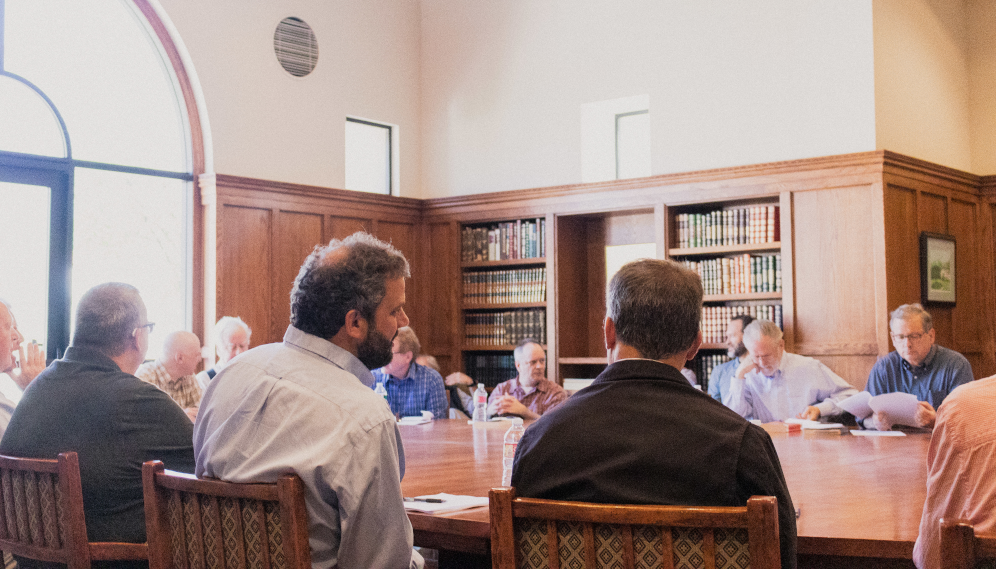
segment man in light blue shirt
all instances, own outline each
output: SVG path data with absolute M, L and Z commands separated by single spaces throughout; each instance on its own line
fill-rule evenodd
M 304 263 L 291 294 L 291 321 L 282 343 L 256 347 L 231 362 L 209 384 L 200 408 L 193 436 L 197 475 L 214 477 L 233 482 L 272 482 L 285 472 L 295 472 L 304 482 L 312 565 L 314 569 L 335 567 L 422 568 L 424 561 L 412 548 L 413 530 L 404 508 L 400 484 L 404 471 L 404 453 L 396 419 L 382 399 L 370 389 L 374 379 L 370 371 L 391 361 L 392 338 L 409 322 L 404 310 L 405 282 L 411 271 L 401 252 L 365 233 L 357 233 L 342 241 L 334 240 L 326 247 L 317 247 Z
M 836 403 L 857 393 L 855 389 L 821 362 L 812 358 L 785 352 L 782 332 L 773 322 L 766 320 L 756 320 L 745 329 L 743 340 L 749 355 L 740 366 L 730 384 L 730 398 L 729 407 L 747 419 L 757 419 L 764 423 L 792 418 L 818 420 L 821 416 L 840 415 L 843 411 Z
M 755 319 L 748 314 L 741 314 L 731 318 L 727 326 L 726 337 L 727 355 L 731 360 L 715 367 L 710 374 L 707 390 L 710 396 L 727 405 L 729 398 L 729 384 L 742 360 L 747 354 L 747 350 L 743 343 L 743 330 Z
M 436 371 L 426 366 L 422 366 L 414 361 L 419 355 L 421 347 L 417 336 L 409 326 L 399 329 L 392 346 L 392 359 L 390 363 L 379 369 L 373 371 L 375 381 L 384 384 L 387 392 L 387 400 L 392 412 L 397 416 L 419 416 L 424 411 L 432 412 L 434 420 L 448 418 L 448 408 L 446 398 L 446 390 L 442 376 Z

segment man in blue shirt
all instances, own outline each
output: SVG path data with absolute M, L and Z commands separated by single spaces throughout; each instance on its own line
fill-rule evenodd
M 907 304 L 899 307 L 890 314 L 890 333 L 895 350 L 877 361 L 870 374 L 866 389 L 872 396 L 894 392 L 905 392 L 915 395 L 920 402 L 915 418 L 919 427 L 932 427 L 935 421 L 936 411 L 948 394 L 958 386 L 973 380 L 971 365 L 963 355 L 935 344 L 935 332 L 930 314 L 919 304 Z M 891 428 L 893 422 L 887 414 L 875 413 L 872 417 L 865 419 L 864 426 L 871 429 L 886 430 Z
M 748 314 L 741 314 L 735 316 L 729 321 L 726 332 L 727 355 L 732 359 L 714 368 L 710 375 L 707 389 L 710 396 L 726 405 L 728 398 L 730 380 L 735 374 L 743 358 L 748 353 L 743 341 L 743 332 L 747 325 L 754 321 L 753 317 Z
M 393 413 L 402 416 L 419 416 L 424 411 L 431 411 L 435 419 L 448 418 L 448 410 L 444 382 L 440 374 L 431 368 L 419 364 L 414 361 L 419 355 L 420 344 L 413 330 L 409 326 L 399 329 L 392 348 L 393 355 L 391 363 L 373 371 L 376 382 L 384 384 L 388 394 L 387 400 Z

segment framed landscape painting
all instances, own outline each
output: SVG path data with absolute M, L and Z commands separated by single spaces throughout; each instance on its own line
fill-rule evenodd
M 956 301 L 956 242 L 953 236 L 939 234 L 927 232 L 921 232 L 920 240 L 921 297 L 923 305 L 954 305 Z

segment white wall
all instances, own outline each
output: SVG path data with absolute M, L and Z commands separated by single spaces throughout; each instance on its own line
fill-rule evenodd
M 875 83 L 877 148 L 894 151 L 962 170 L 972 171 L 969 54 L 969 42 L 966 3 L 960 0 L 874 0 Z
M 982 175 L 996 174 L 996 30 L 996 3 L 991 0 L 968 0 L 968 7 L 970 112 L 971 122 L 972 164 L 971 172 Z
M 401 145 L 401 195 L 420 198 L 419 112 L 420 36 L 419 3 L 413 0 L 328 0 L 320 2 L 301 0 L 159 0 L 185 45 L 201 82 L 213 139 L 214 169 L 218 173 L 289 182 L 342 188 L 344 184 L 344 138 L 346 114 L 399 125 Z M 319 62 L 313 74 L 303 78 L 292 77 L 281 68 L 272 51 L 273 33 L 278 22 L 289 15 L 301 18 L 315 30 L 319 46 Z
M 657 174 L 873 150 L 875 135 L 871 0 L 836 0 L 832 2 L 688 0 L 422 0 L 422 163 L 424 196 L 434 197 L 580 182 L 580 104 L 648 93 L 650 98 L 653 172 Z

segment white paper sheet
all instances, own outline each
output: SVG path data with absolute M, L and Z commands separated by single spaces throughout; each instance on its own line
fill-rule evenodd
M 481 497 L 458 495 L 443 493 L 438 494 L 418 496 L 419 499 L 437 499 L 444 500 L 440 503 L 432 503 L 420 501 L 405 501 L 404 506 L 407 511 L 435 514 L 447 513 L 489 505 L 489 499 L 486 497 Z
M 918 426 L 914 416 L 919 405 L 916 397 L 912 394 L 899 392 L 893 392 L 876 396 L 869 401 L 869 405 L 874 412 L 879 413 L 885 412 L 893 424 L 898 424 L 910 426 Z
M 863 391 L 838 403 L 841 408 L 855 416 L 858 419 L 864 419 L 872 415 L 873 411 L 869 404 L 872 397 L 868 391 Z
M 799 424 L 802 429 L 819 430 L 838 429 L 844 426 L 842 423 L 823 423 L 816 421 L 794 418 L 784 419 L 783 422 L 789 424 Z
M 906 433 L 899 431 L 886 431 L 864 430 L 853 430 L 849 433 L 854 436 L 873 437 L 901 437 L 906 436 Z

